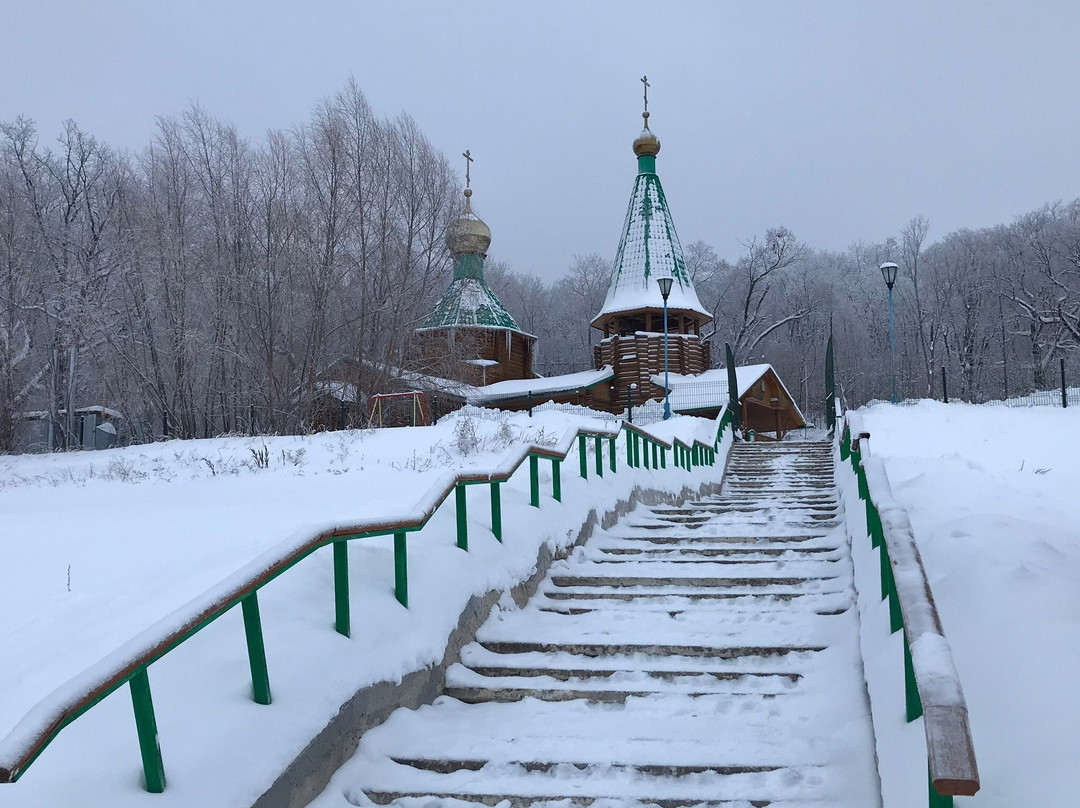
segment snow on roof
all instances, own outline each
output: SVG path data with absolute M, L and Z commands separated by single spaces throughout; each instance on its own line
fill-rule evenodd
M 697 375 L 669 374 L 670 391 L 669 396 L 672 410 L 679 411 L 710 408 L 726 404 L 729 399 L 727 368 L 714 368 Z M 795 401 L 779 376 L 768 363 L 735 367 L 738 394 L 740 399 L 769 371 L 773 371 L 800 418 L 803 417 Z M 651 382 L 664 389 L 664 373 L 651 376 Z
M 466 383 L 395 367 L 391 368 L 391 372 L 397 379 L 410 385 L 419 390 L 445 393 L 465 399 L 477 388 Z
M 700 303 L 685 264 L 682 250 L 659 178 L 655 173 L 639 173 L 636 179 L 619 244 L 607 297 L 594 322 L 605 315 L 647 308 L 662 308 L 664 303 L 655 279 L 670 275 L 674 280 L 668 302 L 669 309 L 695 312 L 711 320 L 711 315 Z
M 417 331 L 458 327 L 501 328 L 524 333 L 482 278 L 470 277 L 460 277 L 453 280 L 431 313 Z
M 313 388 L 316 395 L 326 395 L 334 398 L 342 402 L 355 403 L 358 399 L 358 392 L 356 386 L 350 383 L 341 381 L 318 381 Z
M 76 415 L 96 414 L 100 416 L 117 420 L 123 419 L 123 413 L 117 410 L 101 405 L 93 405 L 77 408 L 72 412 Z M 22 417 L 26 420 L 40 420 L 50 418 L 49 411 L 30 411 L 23 413 Z M 66 416 L 67 412 L 66 407 L 57 411 L 57 416 Z
M 473 389 L 468 396 L 469 403 L 482 403 L 525 396 L 531 393 L 535 396 L 549 395 L 554 393 L 579 390 L 583 388 L 589 388 L 613 378 L 614 372 L 610 365 L 599 369 L 543 378 L 508 380 Z

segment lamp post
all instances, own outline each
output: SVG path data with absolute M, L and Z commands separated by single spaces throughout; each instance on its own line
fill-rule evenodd
M 896 389 L 896 372 L 893 305 L 893 288 L 896 280 L 898 265 L 892 262 L 883 262 L 879 268 L 887 286 L 888 294 L 889 320 L 889 331 L 891 366 L 891 381 L 892 387 L 891 400 L 895 405 L 898 401 Z
M 632 395 L 637 388 L 637 383 L 630 383 L 626 389 L 627 411 L 629 423 L 633 423 L 632 416 Z
M 665 381 L 664 416 L 664 421 L 671 418 L 669 379 L 669 358 L 668 343 L 669 339 L 668 316 L 668 300 L 673 282 L 673 277 L 659 277 L 657 281 L 664 303 L 664 359 Z

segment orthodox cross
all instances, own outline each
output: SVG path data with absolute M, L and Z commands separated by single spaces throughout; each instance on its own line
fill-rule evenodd
M 640 79 L 644 86 L 644 109 L 647 114 L 648 111 L 648 94 L 648 89 L 650 85 L 647 79 L 647 76 L 644 76 Z
M 462 156 L 466 158 L 466 184 L 467 190 L 470 186 L 470 170 L 471 164 L 474 160 L 471 156 L 470 150 L 466 150 Z

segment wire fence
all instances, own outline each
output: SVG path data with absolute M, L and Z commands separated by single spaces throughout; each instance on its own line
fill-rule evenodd
M 1058 383 L 1056 387 L 1029 391 L 1015 395 L 1004 395 L 1000 397 L 984 396 L 972 397 L 963 395 L 950 397 L 950 377 L 945 366 L 940 369 L 938 396 L 934 396 L 946 403 L 962 401 L 968 403 L 995 405 L 1021 408 L 1026 407 L 1059 407 L 1063 408 L 1080 406 L 1080 386 L 1069 386 L 1066 359 L 1060 358 L 1058 369 Z M 916 403 L 918 399 L 910 399 L 899 403 L 907 405 Z

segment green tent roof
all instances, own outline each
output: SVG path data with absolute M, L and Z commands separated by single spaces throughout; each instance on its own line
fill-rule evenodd
M 455 277 L 433 310 L 425 320 L 419 330 L 466 327 L 505 329 L 520 331 L 519 326 L 481 277 Z
M 674 281 L 668 303 L 669 309 L 692 311 L 711 319 L 711 315 L 701 304 L 685 264 L 682 249 L 660 180 L 655 170 L 655 156 L 646 155 L 638 157 L 639 167 L 621 235 L 607 296 L 601 309 L 594 319 L 594 323 L 607 315 L 628 311 L 663 307 L 663 300 L 655 280 L 660 277 L 672 277 Z

